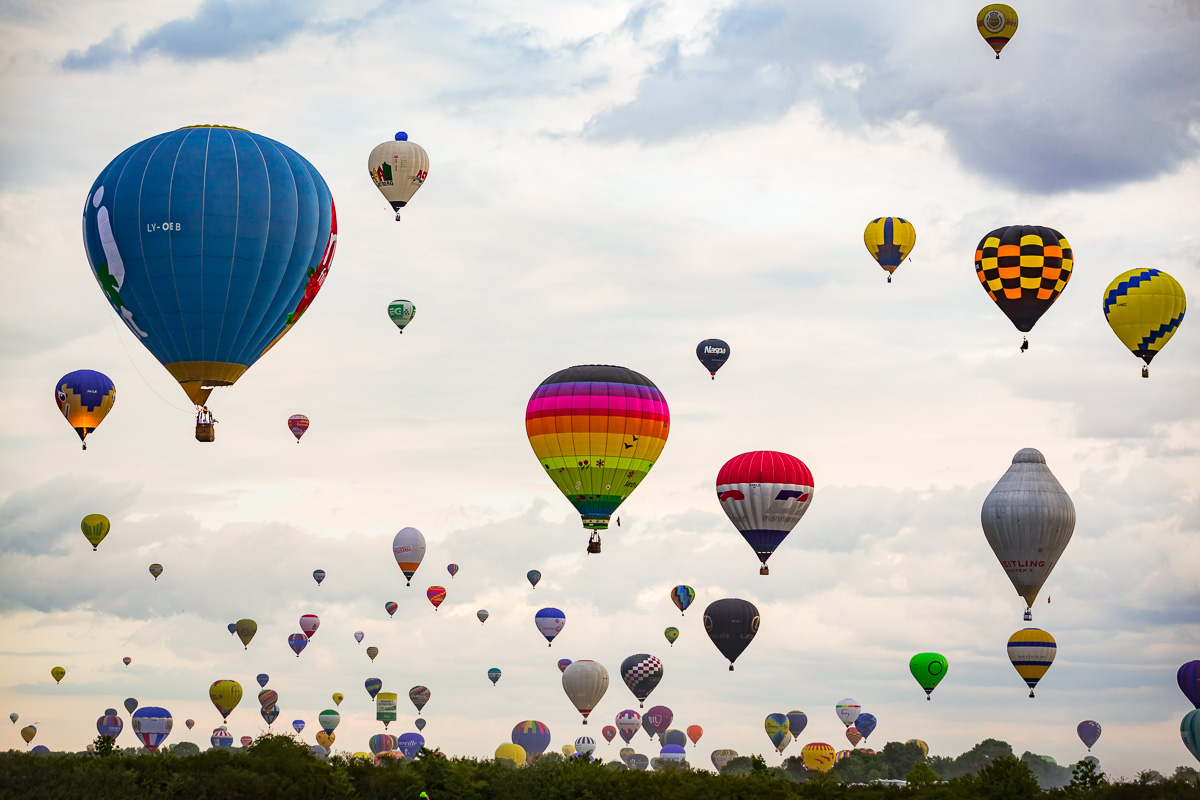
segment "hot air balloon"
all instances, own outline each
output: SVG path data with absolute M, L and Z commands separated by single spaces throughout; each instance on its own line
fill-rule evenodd
M 1030 688 L 1030 698 L 1034 697 L 1034 689 L 1054 661 L 1056 653 L 1056 642 L 1050 634 L 1037 628 L 1027 628 L 1016 632 L 1010 637 L 1007 647 L 1008 656 L 1014 667 Z
M 851 698 L 845 698 L 836 704 L 835 710 L 839 719 L 847 726 L 852 725 L 857 717 L 861 712 L 861 706 Z
M 242 687 L 236 680 L 216 680 L 210 687 L 209 696 L 211 701 L 226 722 L 228 717 L 239 703 L 243 695 Z
M 978 245 L 974 260 L 977 275 L 986 292 L 1019 331 L 1028 333 L 1059 296 L 1071 278 L 1073 266 L 1073 253 L 1067 240 L 1057 230 L 1039 226 L 1017 225 L 996 229 L 985 236 Z
M 801 756 L 804 766 L 808 769 L 827 773 L 834 763 L 835 751 L 833 747 L 824 743 L 811 743 L 802 747 Z
M 1143 377 L 1148 377 L 1148 366 L 1152 360 L 1173 336 L 1182 322 L 1186 308 L 1186 295 L 1179 283 L 1171 275 L 1156 269 L 1142 268 L 1130 270 L 1119 275 L 1109 284 L 1104 293 L 1103 308 L 1106 319 L 1115 334 L 1130 351 L 1145 362 L 1142 372 Z
M 261 687 L 265 687 L 269 680 L 269 675 L 265 673 L 261 673 L 256 676 L 257 681 Z
M 410 301 L 401 299 L 393 300 L 389 305 L 388 310 L 389 317 L 402 335 L 404 329 L 412 320 L 415 316 L 416 310 L 415 304 Z
M 272 705 L 268 707 L 266 706 L 260 708 L 260 714 L 269 727 L 277 719 L 280 712 L 277 705 Z
M 311 614 L 305 614 L 300 617 L 299 624 L 301 630 L 307 638 L 311 639 L 315 634 L 320 625 L 320 621 L 317 615 Z
M 476 615 L 479 620 L 481 624 L 485 623 L 488 617 L 490 616 L 488 611 L 484 609 L 478 610 Z
M 548 476 L 581 514 L 583 528 L 593 531 L 587 552 L 600 552 L 599 531 L 607 528 L 611 516 L 648 473 L 661 454 L 669 432 L 670 412 L 662 393 L 643 375 L 622 367 L 591 365 L 567 368 L 547 377 L 532 394 L 526 409 L 526 428 L 530 444 Z
M 631 768 L 640 771 L 645 771 L 648 767 L 650 762 L 648 757 L 642 754 L 635 753 L 626 759 L 626 764 Z
M 382 688 L 382 681 L 378 678 L 368 678 L 364 683 L 365 688 L 371 699 L 374 700 L 376 696 Z
M 427 597 L 430 603 L 434 606 L 435 610 L 444 602 L 446 595 L 446 591 L 444 587 L 438 586 L 432 586 L 427 589 Z
M 298 658 L 301 652 L 308 645 L 308 636 L 303 633 L 294 633 L 288 636 L 288 644 Z
M 398 695 L 393 692 L 378 692 L 374 699 L 376 704 L 376 719 L 383 722 L 386 729 L 391 721 L 396 721 L 398 713 Z
M 247 748 L 254 742 L 253 737 L 247 735 L 240 738 L 240 743 L 243 748 Z
M 857 745 L 863 738 L 862 734 L 858 730 L 855 725 L 850 725 L 845 730 L 845 734 L 852 747 L 856 747 Z
M 781 756 L 788 746 L 793 740 L 794 738 L 790 732 L 785 734 L 777 750 Z
M 456 575 L 459 570 L 459 565 L 452 563 L 447 566 L 448 572 L 452 578 Z
M 779 749 L 784 736 L 788 733 L 788 720 L 786 714 L 776 713 L 772 713 L 765 718 L 764 727 L 767 734 L 774 748 Z
M 547 607 L 539 610 L 535 615 L 535 624 L 540 633 L 548 640 L 548 646 L 552 646 L 552 642 L 565 626 L 565 614 L 559 609 Z
M 789 723 L 789 731 L 794 737 L 798 737 L 807 725 L 808 719 L 806 715 L 803 711 L 789 711 L 787 715 Z
M 948 663 L 945 657 L 937 653 L 918 653 L 910 659 L 910 672 L 925 691 L 928 701 L 932 692 L 944 677 L 948 669 Z
M 1032 620 L 1031 607 L 1071 538 L 1076 520 L 1075 508 L 1070 498 L 1048 468 L 1043 455 L 1032 447 L 1017 452 L 1009 469 L 987 496 L 982 506 L 981 523 L 987 540 L 1020 596 L 1026 600 L 1025 620 Z
M 326 572 L 322 569 L 318 569 L 313 571 L 313 577 L 318 586 L 320 586 L 326 576 Z
M 729 761 L 738 757 L 738 753 L 730 749 L 719 749 L 713 751 L 709 756 L 711 761 L 719 774 Z
M 123 721 L 117 714 L 101 716 L 97 720 L 96 725 L 99 735 L 115 739 L 123 731 Z
M 915 229 L 911 223 L 899 217 L 880 217 L 869 222 L 864 231 L 864 243 L 870 254 L 888 274 L 887 282 L 892 283 L 892 275 L 909 254 L 915 244 Z
M 411 585 L 411 578 L 422 562 L 426 549 L 426 544 L 423 534 L 414 527 L 405 527 L 396 533 L 393 540 L 393 554 L 406 579 L 406 585 Z
M 189 718 L 189 719 L 185 720 L 185 726 L 190 730 L 193 728 L 195 723 L 194 720 Z
M 138 707 L 139 703 L 136 699 L 131 697 L 132 698 L 127 698 L 123 701 L 123 705 L 128 713 L 132 714 Z
M 369 748 L 372 754 L 376 755 L 394 750 L 396 745 L 397 737 L 387 734 L 376 734 L 369 739 Z
M 641 716 L 638 712 L 628 709 L 622 711 L 615 717 L 615 724 L 616 728 L 623 741 L 628 744 L 640 728 L 642 723 Z
M 560 659 L 557 663 L 557 665 L 560 670 L 560 672 L 564 672 L 567 666 L 568 666 L 572 663 L 570 659 L 564 659 Z
M 514 765 L 521 765 L 525 763 L 527 757 L 524 748 L 516 744 L 506 743 L 498 746 L 494 753 L 494 760 L 505 760 L 511 761 Z
M 698 725 L 692 725 L 687 727 L 686 732 L 687 737 L 692 742 L 693 746 L 698 743 L 703 734 L 703 728 Z
M 31 742 L 36 735 L 37 731 L 36 727 L 32 725 L 21 728 L 20 735 L 27 744 Z
M 153 563 L 148 568 L 154 579 L 156 581 L 158 576 L 162 574 L 164 570 L 162 565 L 158 563 Z
M 213 730 L 210 740 L 211 747 L 222 747 L 227 748 L 232 746 L 233 740 L 232 734 L 226 728 L 220 727 Z
M 83 450 L 86 450 L 86 436 L 95 430 L 111 410 L 115 402 L 115 385 L 105 374 L 91 370 L 77 370 L 61 377 L 56 385 L 55 398 L 59 410 L 80 438 Z
M 1181 690 L 1194 707 L 1200 708 L 1200 660 L 1194 660 L 1181 665 L 1177 673 L 1177 682 Z
M 502 673 L 500 669 L 494 667 L 487 670 L 487 676 L 490 681 L 495 685 L 501 677 Z
M 422 147 L 408 140 L 407 132 L 396 132 L 393 141 L 384 142 L 375 147 L 369 156 L 368 167 L 372 180 L 396 213 L 395 221 L 400 221 L 400 211 L 411 199 L 427 178 L 429 167 L 429 156 Z
M 340 713 L 334 709 L 327 709 L 318 714 L 318 721 L 322 731 L 328 734 L 333 733 L 340 723 Z
M 607 725 L 602 728 L 602 735 L 608 743 L 611 743 L 617 735 L 617 730 L 615 726 Z
M 579 737 L 575 740 L 574 747 L 576 753 L 585 756 L 589 756 L 595 751 L 597 744 L 593 738 L 587 735 Z
M 1200 710 L 1193 709 L 1182 718 L 1180 729 L 1182 741 L 1196 759 L 1200 761 Z
M 1087 748 L 1089 752 L 1101 735 L 1101 727 L 1099 723 L 1091 720 L 1085 720 L 1077 725 L 1077 734 Z
M 99 514 L 90 514 L 83 517 L 81 524 L 81 529 L 85 537 L 92 546 L 94 551 L 98 548 L 99 543 L 106 537 L 110 530 L 110 522 L 106 516 Z
M 423 708 L 428 702 L 431 696 L 431 692 L 427 687 L 418 685 L 411 688 L 408 696 L 420 714 Z
M 686 756 L 686 752 L 683 746 L 678 744 L 668 744 L 661 748 L 659 758 L 663 761 L 671 763 L 676 763 L 684 761 Z
M 835 764 L 841 761 L 842 759 L 851 755 L 853 751 L 851 750 L 844 750 L 835 752 L 834 760 Z
M 418 718 L 414 720 L 414 724 L 418 731 L 423 731 L 423 730 L 427 723 L 426 719 L 422 717 L 418 717 Z
M 337 243 L 335 205 L 323 178 L 304 158 L 280 143 L 239 128 L 196 125 L 154 136 L 125 150 L 106 167 L 91 188 L 84 209 L 84 245 L 100 288 L 135 337 L 163 364 L 197 406 L 204 406 L 213 387 L 231 385 L 295 325 L 322 287 Z
M 551 736 L 549 729 L 545 724 L 535 720 L 527 720 L 519 723 L 515 726 L 511 734 L 511 738 L 513 743 L 522 747 L 525 751 L 530 761 L 541 755 L 550 744 Z
M 132 714 L 131 724 L 134 734 L 151 753 L 157 752 L 158 748 L 171 732 L 173 724 L 172 717 L 168 711 L 159 707 L 142 707 Z
M 630 747 L 624 747 L 619 750 L 619 756 L 623 762 L 628 763 L 628 758 L 634 754 L 635 752 L 634 748 Z
M 587 717 L 606 693 L 609 683 L 609 677 L 606 669 L 598 662 L 583 659 L 575 661 L 562 672 L 562 683 L 565 693 L 583 717 L 583 724 L 587 725 Z
M 729 344 L 719 339 L 707 339 L 700 342 L 696 348 L 696 356 L 702 364 L 710 373 L 711 379 L 715 381 L 715 374 L 728 359 L 731 353 Z
M 332 749 L 333 744 L 336 738 L 336 734 L 322 730 L 317 732 L 314 737 L 318 744 L 320 746 L 326 749 L 327 751 Z
M 368 646 L 365 651 L 371 661 L 373 662 L 375 658 L 379 653 L 379 648 L 374 646 Z
M 654 706 L 643 715 L 643 726 L 648 725 L 650 730 L 656 735 L 660 736 L 668 730 L 674 718 L 673 712 L 669 707 L 663 706 Z
M 288 422 L 288 427 L 299 445 L 301 438 L 308 429 L 310 425 L 310 421 L 308 417 L 302 414 L 296 414 L 289 417 Z
M 353 635 L 357 643 L 361 643 L 365 636 L 364 631 L 356 631 Z
M 856 718 L 853 725 L 862 736 L 864 740 L 868 739 L 875 729 L 877 724 L 876 716 L 868 713 L 860 713 Z
M 335 692 L 331 694 L 331 698 L 335 704 L 335 706 L 340 706 L 340 704 L 344 698 L 344 694 L 339 692 Z
M 419 753 L 426 743 L 421 733 L 411 732 L 400 735 L 397 739 L 397 749 L 404 754 L 406 758 L 415 758 Z
M 729 670 L 733 671 L 735 661 L 751 642 L 758 631 L 760 618 L 757 608 L 750 602 L 735 598 L 725 598 L 712 603 L 705 609 L 704 622 L 706 631 L 713 643 L 730 663 Z
M 537 583 L 541 580 L 542 574 L 537 569 L 527 571 L 527 579 L 533 588 L 536 588 Z
M 226 626 L 231 635 L 236 635 L 236 623 L 230 623 Z
M 127 656 L 122 658 L 122 661 L 125 666 L 130 666 L 132 659 Z
M 1018 17 L 1014 9 L 1004 4 L 991 4 L 982 8 L 977 15 L 977 27 L 981 35 L 996 53 L 996 59 L 1000 59 L 1000 52 L 1016 32 L 1018 25 Z
M 720 469 L 716 481 L 717 496 L 723 510 L 757 554 L 761 563 L 760 574 L 769 574 L 767 560 L 808 510 L 814 491 L 814 478 L 804 462 L 788 454 L 774 451 L 756 451 L 742 454 L 731 459 Z
M 621 677 L 634 695 L 639 701 L 639 708 L 644 707 L 644 702 L 649 695 L 659 684 L 663 677 L 663 666 L 661 660 L 654 656 L 642 653 L 629 656 L 623 660 L 620 670 Z
M 674 603 L 681 612 L 681 616 L 692 603 L 695 598 L 695 592 L 692 587 L 684 585 L 678 585 L 671 590 L 671 598 Z
M 679 638 L 679 629 L 674 627 L 667 627 L 664 631 L 664 635 L 672 647 L 674 642 Z
M 9 714 L 9 717 L 11 722 L 15 725 L 19 718 L 19 715 L 15 712 Z
M 654 726 L 652 722 L 649 718 L 649 711 L 647 714 L 643 716 L 641 722 L 642 724 L 642 728 L 649 738 L 653 739 L 655 735 Z
M 292 726 L 296 733 L 299 734 L 304 730 L 306 724 L 304 720 L 298 720 L 293 720 Z
M 927 757 L 929 749 L 927 744 L 923 740 L 915 739 L 906 740 L 906 744 L 915 744 L 921 749 L 923 756 Z
M 62 666 L 56 666 L 51 669 L 50 674 L 56 680 L 56 684 L 60 683 L 63 677 L 65 677 L 66 671 Z
M 385 611 L 388 613 L 389 617 L 393 616 L 398 609 L 398 604 L 393 601 L 389 601 L 384 604 Z
M 257 631 L 257 623 L 251 619 L 240 619 L 235 624 L 235 633 L 244 645 L 244 649 L 248 649 L 248 645 L 255 635 Z

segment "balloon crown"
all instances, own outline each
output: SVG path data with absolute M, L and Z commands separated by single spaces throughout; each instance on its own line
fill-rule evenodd
M 395 141 L 407 141 L 408 137 L 407 133 L 403 131 L 395 133 Z
M 237 130 L 249 132 L 248 129 L 235 126 L 212 124 L 198 124 L 194 125 L 183 126 L 177 130 L 182 130 L 198 128 L 219 128 Z

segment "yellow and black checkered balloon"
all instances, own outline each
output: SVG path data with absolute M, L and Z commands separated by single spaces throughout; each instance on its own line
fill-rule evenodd
M 1182 287 L 1172 276 L 1160 270 L 1149 268 L 1141 268 L 1125 272 L 1115 278 L 1104 291 L 1103 306 L 1106 319 L 1117 336 L 1134 355 L 1142 358 L 1147 365 L 1175 333 L 1183 319 L 1186 308 L 1186 296 Z
M 985 236 L 979 243 L 975 256 L 975 266 L 978 278 L 987 292 L 1019 331 L 1028 332 L 1058 297 L 1070 279 L 1073 267 L 1073 255 L 1068 241 L 1056 230 L 1040 226 L 1018 225 L 996 229 Z

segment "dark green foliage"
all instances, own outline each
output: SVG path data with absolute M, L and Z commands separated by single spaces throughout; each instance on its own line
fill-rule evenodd
M 1041 789 L 1036 778 L 1026 763 L 1010 755 L 1004 755 L 996 758 L 979 772 L 978 779 L 980 797 L 989 800 L 1031 800 L 1041 794 Z
M 906 774 L 904 779 L 909 787 L 918 789 L 925 788 L 934 784 L 938 781 L 937 775 L 927 763 L 923 761 L 918 761 L 913 767 L 910 772 Z
M 98 757 L 106 757 L 114 755 L 118 752 L 115 743 L 115 739 L 102 734 L 97 736 L 93 743 L 93 754 Z
M 932 757 L 927 761 L 942 780 L 977 774 L 996 759 L 1003 756 L 1013 757 L 1012 747 L 1005 742 L 993 739 L 986 739 L 956 758 Z
M 1027 765 L 1037 780 L 1040 787 L 1046 789 L 1065 787 L 1071 779 L 1073 772 L 1071 768 L 1051 763 L 1041 756 L 1026 751 L 1021 757 L 1021 761 Z

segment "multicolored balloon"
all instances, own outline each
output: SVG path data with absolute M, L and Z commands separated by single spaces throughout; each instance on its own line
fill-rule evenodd
M 296 414 L 289 417 L 288 422 L 288 428 L 295 438 L 298 445 L 302 437 L 308 429 L 310 425 L 310 421 L 308 417 L 302 414 Z
M 641 715 L 636 711 L 630 709 L 626 709 L 618 713 L 615 719 L 615 726 L 623 741 L 628 744 L 636 733 L 641 729 L 642 723 Z
M 1020 332 L 1028 333 L 1059 296 L 1072 276 L 1073 253 L 1069 243 L 1062 234 L 1051 228 L 1039 226 L 1017 225 L 999 228 L 989 233 L 980 241 L 975 254 L 975 267 L 978 279 L 989 296 Z
M 382 688 L 382 680 L 379 678 L 369 678 L 365 680 L 364 684 L 365 690 L 373 701 Z
M 288 644 L 298 658 L 307 645 L 309 640 L 305 633 L 294 633 L 288 636 Z
M 542 754 L 549 745 L 551 740 L 551 734 L 549 729 L 544 723 L 534 720 L 525 720 L 514 726 L 511 735 L 512 743 L 522 747 L 527 755 L 527 760 L 531 760 Z
M 564 672 L 567 666 L 569 666 L 572 660 L 563 658 L 565 659 L 560 659 L 557 663 L 557 665 L 560 670 L 560 672 Z
M 122 658 L 122 661 L 125 666 L 130 666 L 132 659 L 127 656 Z
M 378 189 L 396 213 L 395 220 L 400 222 L 400 209 L 406 205 L 423 184 L 427 177 L 429 169 L 429 156 L 422 147 L 408 140 L 408 133 L 401 131 L 395 134 L 394 140 L 379 144 L 372 151 L 368 160 L 369 174 Z
M 270 705 L 272 706 L 260 708 L 260 714 L 269 728 L 278 717 L 280 712 L 277 705 Z
M 910 672 L 925 691 L 928 700 L 932 699 L 930 695 L 944 677 L 948 669 L 948 661 L 943 655 L 936 653 L 919 653 L 910 658 Z
M 299 622 L 299 626 L 306 637 L 310 639 L 314 636 L 320 624 L 319 616 L 312 614 L 305 614 L 300 617 Z
M 210 743 L 213 748 L 222 747 L 227 748 L 232 746 L 233 740 L 232 734 L 225 727 L 219 727 L 214 729 L 210 738 Z
M 1026 628 L 1013 633 L 1008 642 L 1007 649 L 1009 658 L 1014 667 L 1030 689 L 1029 697 L 1034 698 L 1034 689 L 1052 664 L 1056 655 L 1056 642 L 1051 634 L 1036 628 Z
M 557 608 L 547 607 L 539 610 L 535 615 L 535 624 L 540 633 L 546 638 L 549 647 L 553 641 L 565 626 L 565 614 Z
M 847 726 L 852 725 L 857 717 L 861 712 L 861 707 L 857 702 L 850 698 L 845 698 L 837 703 L 835 707 L 835 711 L 839 719 Z
M 452 563 L 447 566 L 448 572 L 452 578 L 456 575 L 459 570 L 459 565 Z
M 156 752 L 161 744 L 169 735 L 173 726 L 173 721 L 169 712 L 165 709 L 158 707 L 142 707 L 132 714 L 131 727 L 136 737 L 141 741 L 143 746 L 152 753 Z
M 357 643 L 361 644 L 361 643 L 365 637 L 364 631 L 356 631 L 353 635 Z
M 907 744 L 915 744 L 920 748 L 924 757 L 928 757 L 929 747 L 925 741 L 917 739 L 911 739 L 904 742 Z
M 327 709 L 318 714 L 318 721 L 322 731 L 328 734 L 332 734 L 340 723 L 340 713 L 334 709 Z
M 789 454 L 773 451 L 753 451 L 736 456 L 724 464 L 716 479 L 717 499 L 730 520 L 754 550 L 760 561 L 760 574 L 770 574 L 766 562 L 807 511 L 814 492 L 814 480 L 811 472 L 803 462 Z
M 299 734 L 304 730 L 306 724 L 304 720 L 297 719 L 293 721 L 292 726 L 296 733 Z
M 804 765 L 807 769 L 822 772 L 828 772 L 835 762 L 835 749 L 828 744 L 816 742 L 806 745 L 802 748 L 801 757 Z
M 487 678 L 495 685 L 501 677 L 502 673 L 500 669 L 495 667 L 487 669 Z
M 163 573 L 164 569 L 162 565 L 158 563 L 153 563 L 148 568 L 154 579 L 156 581 L 159 576 Z
M 105 374 L 91 370 L 77 370 L 61 377 L 55 388 L 55 399 L 59 410 L 80 438 L 83 450 L 87 450 L 86 437 L 95 430 L 111 410 L 115 402 L 115 385 Z
M 389 304 L 388 311 L 389 318 L 397 328 L 401 334 L 406 326 L 410 323 L 415 316 L 416 310 L 415 304 L 410 301 L 402 299 L 398 299 L 393 301 Z
M 111 528 L 110 520 L 105 516 L 100 514 L 89 514 L 82 518 L 81 523 L 81 530 L 88 542 L 93 546 L 93 551 L 97 550 L 98 546 L 108 534 Z
M 573 662 L 562 673 L 562 685 L 565 693 L 583 717 L 583 724 L 587 725 L 587 718 L 606 692 L 609 685 L 609 677 L 606 669 L 600 664 L 592 660 L 582 659 Z
M 616 726 L 608 725 L 602 728 L 602 735 L 608 743 L 611 743 L 617 735 L 618 732 Z
M 410 691 L 408 696 L 420 714 L 423 708 L 428 702 L 431 696 L 431 692 L 427 687 L 418 685 L 413 687 Z
M 278 693 L 270 689 L 264 689 L 258 693 L 258 700 L 261 708 L 269 708 L 277 703 L 279 698 Z
M 132 714 L 138 707 L 139 703 L 135 698 L 129 697 L 131 698 L 127 698 L 123 701 L 123 705 L 128 713 Z
M 772 713 L 765 718 L 764 727 L 767 734 L 774 748 L 779 749 L 784 736 L 788 733 L 788 720 L 786 715 L 781 713 Z
M 1092 720 L 1085 720 L 1077 725 L 1077 734 L 1090 753 L 1092 747 L 1100 737 L 1102 730 L 1100 724 Z
M 108 737 L 114 739 L 120 734 L 123 729 L 123 720 L 117 715 L 113 714 L 103 716 L 97 719 L 96 725 L 99 735 Z
M 730 664 L 729 671 L 733 671 L 735 661 L 750 643 L 758 632 L 760 621 L 758 609 L 748 601 L 735 598 L 726 598 L 714 602 L 706 608 L 704 616 L 705 629 L 710 639 Z
M 368 646 L 365 651 L 372 663 L 379 653 L 379 648 L 375 646 Z
M 476 615 L 479 620 L 481 624 L 485 623 L 490 615 L 488 611 L 484 609 L 481 609 L 477 611 Z
M 730 346 L 721 339 L 707 339 L 700 342 L 696 348 L 696 356 L 706 370 L 710 372 L 711 379 L 715 381 L 715 374 L 728 359 L 731 353 Z
M 189 719 L 185 720 L 185 726 L 190 730 L 193 728 L 195 723 L 194 720 L 189 718 Z
M 1186 295 L 1181 285 L 1170 275 L 1157 269 L 1141 268 L 1127 271 L 1118 276 L 1109 284 L 1104 293 L 1103 308 L 1107 322 L 1120 340 L 1134 355 L 1142 359 L 1147 366 L 1173 336 L 1182 322 L 1186 308 Z M 1148 377 L 1148 369 L 1143 367 L 1143 377 Z
M 36 735 L 37 731 L 36 726 L 31 725 L 21 728 L 20 735 L 27 744 L 31 742 Z
M 864 243 L 869 253 L 888 274 L 887 282 L 891 284 L 893 273 L 908 256 L 915 244 L 915 229 L 911 223 L 899 217 L 880 217 L 869 222 L 864 231 Z
M 674 627 L 667 627 L 664 631 L 664 635 L 671 647 L 678 638 L 680 633 L 678 628 Z
M 427 597 L 430 603 L 434 606 L 435 610 L 443 603 L 446 597 L 446 591 L 444 587 L 440 586 L 432 586 L 427 589 Z
M 696 595 L 695 591 L 692 587 L 685 585 L 678 585 L 671 590 L 671 598 L 674 603 L 681 612 L 682 617 L 684 613 L 694 600 Z
M 372 754 L 377 755 L 384 752 L 389 752 L 396 749 L 397 737 L 390 735 L 389 734 L 376 734 L 369 739 L 369 748 Z
M 411 527 L 405 527 L 396 533 L 393 539 L 392 550 L 397 564 L 401 569 L 406 579 L 406 585 L 411 585 L 411 579 L 423 560 L 426 550 L 426 542 L 424 536 L 418 529 Z
M 660 749 L 659 758 L 663 761 L 672 763 L 676 763 L 684 761 L 686 756 L 685 748 L 681 745 L 677 744 L 667 744 Z
M 709 755 L 711 760 L 718 773 L 721 773 L 723 769 L 728 763 L 731 760 L 738 757 L 738 752 L 730 749 L 719 749 L 714 751 Z
M 639 708 L 644 707 L 644 702 L 652 691 L 658 686 L 663 677 L 663 665 L 659 658 L 649 654 L 639 653 L 630 656 L 624 659 L 620 668 L 621 677 L 630 690 L 639 701 Z M 619 717 L 618 728 L 620 729 Z
M 977 14 L 977 27 L 981 35 L 993 49 L 996 54 L 996 59 L 1000 59 L 1000 52 L 1016 32 L 1018 25 L 1018 17 L 1014 9 L 1004 4 L 991 4 L 984 6 Z
M 398 609 L 398 604 L 393 601 L 389 601 L 384 604 L 385 611 L 388 613 L 389 617 L 393 616 Z
M 216 126 L 193 126 L 153 136 L 123 151 L 101 173 L 88 193 L 83 220 L 85 249 L 100 288 L 135 337 L 162 363 L 198 407 L 205 404 L 213 387 L 232 385 L 297 323 L 322 287 L 336 248 L 337 228 L 334 201 L 321 174 L 296 152 L 278 142 L 242 129 Z
M 210 700 L 226 723 L 228 717 L 237 706 L 242 698 L 243 692 L 241 685 L 236 680 L 225 679 L 216 681 L 210 686 L 209 693 Z
M 852 747 L 856 747 L 857 745 L 863 738 L 862 734 L 858 730 L 855 725 L 851 725 L 845 729 L 845 734 Z
M 669 432 L 670 416 L 666 400 L 654 384 L 641 374 L 622 367 L 592 365 L 567 368 L 547 377 L 532 394 L 526 409 L 526 430 L 533 451 L 554 484 L 580 513 L 584 529 L 595 531 L 607 529 L 612 514 L 638 486 L 660 456 Z
M 234 629 L 237 636 L 244 645 L 244 649 L 248 649 L 248 645 L 255 635 L 257 631 L 257 623 L 251 619 L 245 618 L 237 621 L 234 625 Z
M 322 730 L 317 732 L 314 737 L 318 745 L 326 749 L 327 751 L 332 749 L 333 744 L 336 738 L 336 734 Z

